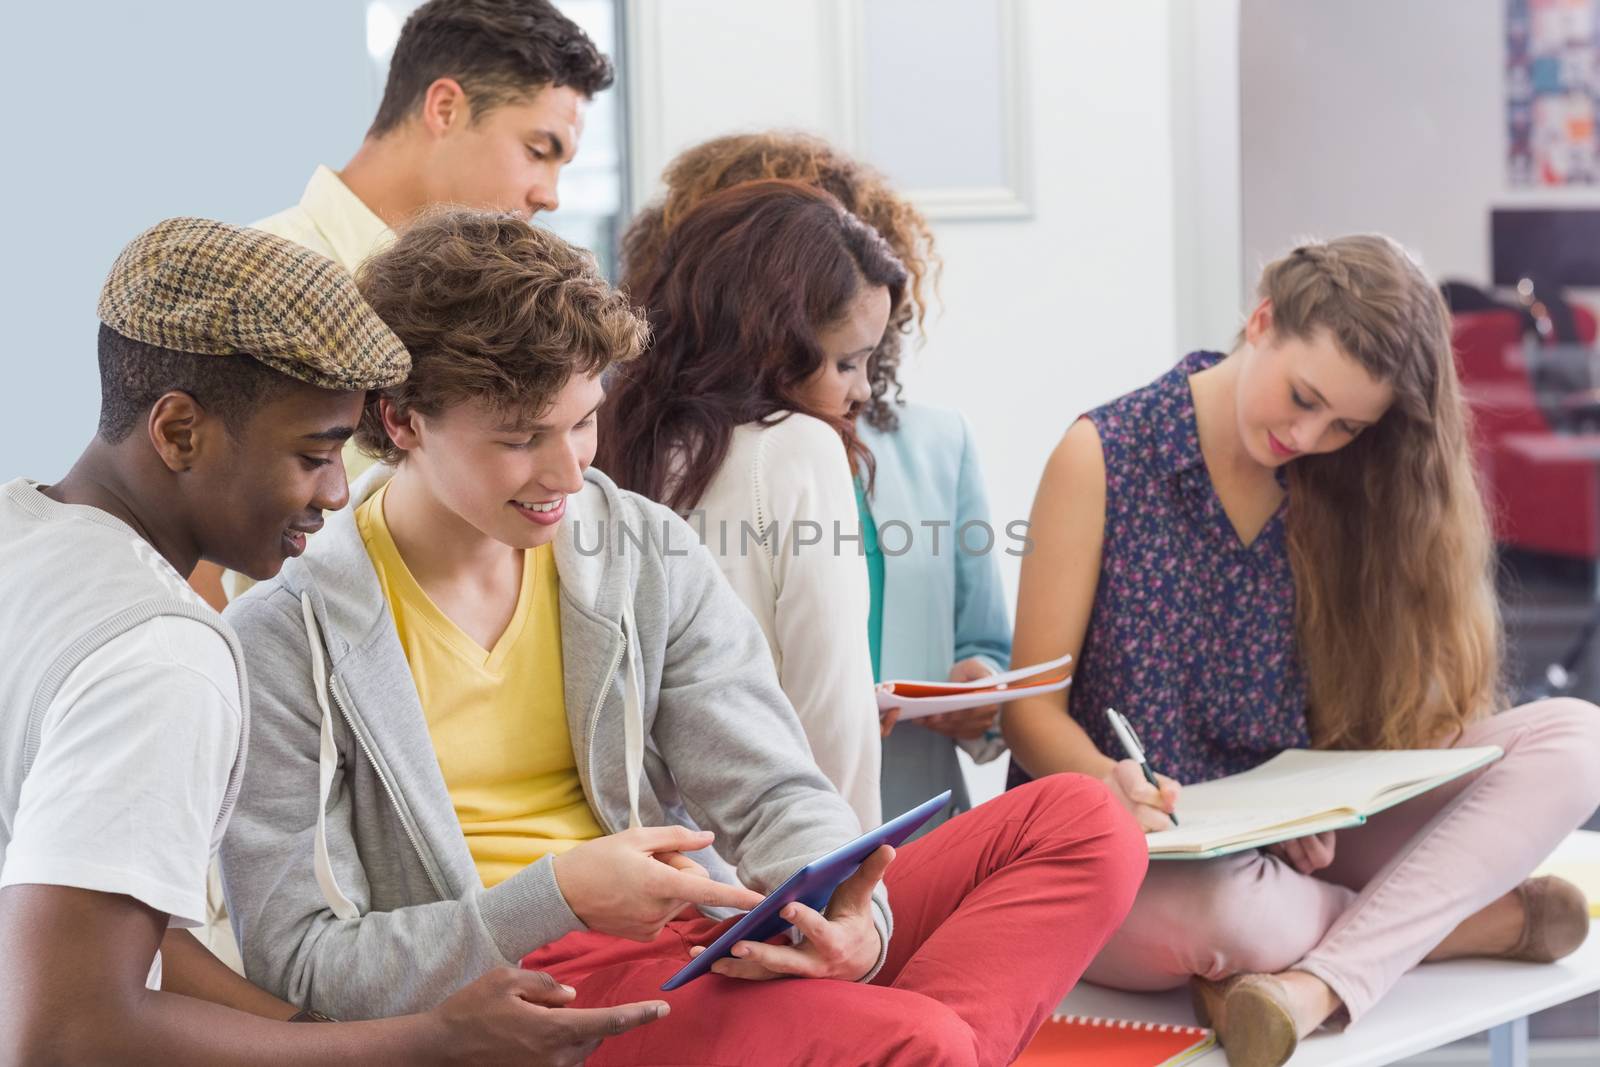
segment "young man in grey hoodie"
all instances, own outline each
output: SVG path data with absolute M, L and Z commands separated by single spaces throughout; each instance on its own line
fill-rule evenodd
M 591 470 L 604 373 L 638 354 L 645 323 L 595 272 L 591 258 L 515 218 L 455 211 L 419 222 L 361 269 L 357 285 L 414 356 L 411 379 L 370 399 L 357 438 L 386 461 L 365 476 L 311 551 L 228 608 L 250 661 L 252 762 L 223 852 L 224 882 L 249 976 L 338 1018 L 363 1018 L 433 1005 L 483 971 L 519 959 L 577 988 L 577 1004 L 611 1004 L 653 990 L 720 932 L 719 920 L 694 911 L 747 908 L 799 866 L 860 833 L 853 813 L 815 766 L 756 624 L 683 520 Z M 1008 1063 L 1122 920 L 1144 871 L 1147 852 L 1135 825 L 1096 781 L 1056 775 L 967 814 L 900 852 L 882 847 L 819 913 L 796 903 L 784 911 L 801 936 L 791 943 L 742 943 L 707 976 L 668 995 L 670 1019 L 605 1042 L 590 1063 Z M 760 982 L 780 976 L 843 981 Z

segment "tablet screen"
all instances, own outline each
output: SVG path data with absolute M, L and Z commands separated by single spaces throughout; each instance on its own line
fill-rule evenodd
M 738 941 L 766 941 L 793 925 L 781 917 L 781 910 L 791 902 L 798 901 L 819 912 L 824 909 L 838 885 L 848 878 L 882 844 L 898 846 L 948 803 L 952 792 L 945 791 L 875 829 L 803 866 L 665 983 L 660 989 L 670 991 L 708 972 L 715 961 L 728 955 Z

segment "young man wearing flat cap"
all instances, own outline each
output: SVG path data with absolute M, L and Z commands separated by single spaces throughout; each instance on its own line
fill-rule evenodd
M 547 0 L 429 0 L 409 16 L 395 45 L 379 110 L 360 147 L 340 172 L 319 164 L 297 204 L 253 225 L 334 259 L 349 272 L 393 238 L 393 228 L 435 205 L 448 204 L 506 212 L 526 217 L 558 207 L 558 174 L 577 152 L 586 102 L 613 83 L 613 66 L 580 28 Z M 191 579 L 193 587 L 219 609 L 227 599 L 221 569 L 202 563 Z M 344 455 L 352 479 L 372 462 L 353 448 Z M 235 596 L 249 585 L 247 581 L 227 583 Z
M 332 1026 L 287 1026 L 285 1021 L 321 1021 L 233 976 L 183 930 L 205 920 L 205 868 L 230 819 L 246 757 L 249 711 L 239 644 L 230 627 L 186 588 L 182 577 L 202 558 L 259 579 L 271 578 L 349 494 L 338 452 L 358 420 L 366 390 L 402 382 L 411 366 L 406 350 L 335 263 L 277 237 L 199 219 L 173 219 L 138 236 L 116 261 L 99 303 L 102 404 L 98 432 L 66 477 L 49 487 L 21 478 L 0 487 L 0 598 L 9 608 L 0 619 L 0 923 L 0 1063 L 210 1063 L 580 1062 L 605 1036 L 660 1017 L 657 1002 L 587 1012 L 563 1008 L 573 994 L 543 974 L 500 969 L 467 986 L 435 1010 L 399 1019 Z

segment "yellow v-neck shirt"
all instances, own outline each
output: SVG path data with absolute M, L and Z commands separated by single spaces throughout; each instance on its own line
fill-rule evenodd
M 472 856 L 485 886 L 493 886 L 544 855 L 562 852 L 604 833 L 587 803 L 575 764 L 564 701 L 558 577 L 550 544 L 525 552 L 522 582 L 513 618 L 492 649 L 485 650 L 438 608 L 412 576 L 392 538 L 382 511 L 387 485 L 356 509 L 357 523 L 391 612 L 419 697 L 443 777 Z

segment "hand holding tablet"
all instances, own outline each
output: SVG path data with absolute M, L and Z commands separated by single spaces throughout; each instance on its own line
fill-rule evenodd
M 948 790 L 875 829 L 802 867 L 661 986 L 663 992 L 672 990 L 708 972 L 716 961 L 729 957 L 736 943 L 751 942 L 753 968 L 743 977 L 763 977 L 793 972 L 792 966 L 776 972 L 768 966 L 762 974 L 763 960 L 796 962 L 794 954 L 804 954 L 797 948 L 759 944 L 795 925 L 783 916 L 790 905 L 798 904 L 815 913 L 822 913 L 839 887 L 885 844 L 892 847 L 901 844 L 949 801 Z M 870 922 L 870 893 L 882 873 L 881 867 L 870 880 L 864 879 L 864 904 Z M 847 947 L 819 943 L 816 952 L 845 951 Z M 886 867 L 888 858 L 877 861 Z

